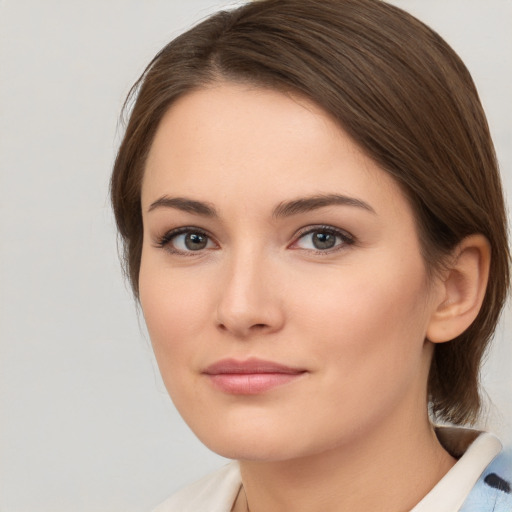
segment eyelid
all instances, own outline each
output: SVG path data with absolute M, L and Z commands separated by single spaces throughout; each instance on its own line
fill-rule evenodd
M 155 237 L 154 246 L 165 250 L 171 254 L 174 254 L 188 256 L 199 256 L 208 250 L 212 250 L 212 248 L 206 248 L 195 251 L 190 250 L 188 251 L 183 251 L 172 247 L 171 243 L 173 239 L 180 235 L 190 233 L 194 233 L 202 235 L 208 238 L 208 240 L 215 244 L 218 249 L 218 244 L 214 238 L 209 234 L 207 230 L 193 226 L 181 226 L 183 227 L 176 228 L 166 231 L 163 235 Z
M 355 237 L 344 229 L 338 228 L 331 225 L 313 225 L 302 228 L 294 237 L 294 240 L 288 247 L 292 249 L 303 250 L 324 255 L 341 250 L 347 246 L 355 243 L 356 241 Z M 322 232 L 322 231 L 330 233 L 342 239 L 342 243 L 332 248 L 323 250 L 317 249 L 307 249 L 295 248 L 292 246 L 296 245 L 299 240 L 309 234 L 316 232 Z
M 301 228 L 294 236 L 293 242 L 287 246 L 291 249 L 301 250 L 324 255 L 341 250 L 347 246 L 354 244 L 356 240 L 354 236 L 345 230 L 331 225 L 312 225 Z M 188 256 L 198 256 L 212 250 L 212 247 L 201 249 L 196 251 L 190 250 L 185 251 L 174 248 L 171 243 L 173 239 L 182 234 L 191 233 L 196 233 L 204 236 L 217 247 L 213 249 L 218 249 L 219 245 L 213 236 L 205 229 L 194 226 L 183 226 L 166 231 L 163 235 L 155 237 L 154 246 L 166 250 L 172 254 Z M 333 234 L 338 238 L 343 242 L 329 249 L 306 249 L 294 247 L 300 239 L 312 233 L 321 231 Z

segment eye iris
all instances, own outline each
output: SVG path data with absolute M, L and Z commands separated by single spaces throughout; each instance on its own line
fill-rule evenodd
M 190 250 L 200 250 L 205 248 L 208 240 L 206 236 L 198 233 L 190 233 L 185 236 L 185 246 Z
M 316 249 L 328 249 L 333 248 L 336 242 L 336 238 L 333 234 L 325 232 L 314 232 L 313 235 L 313 244 Z

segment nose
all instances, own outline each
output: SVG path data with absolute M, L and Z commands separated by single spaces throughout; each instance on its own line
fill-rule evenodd
M 218 328 L 240 339 L 246 339 L 254 335 L 275 333 L 283 327 L 285 319 L 285 313 L 283 305 L 282 289 L 279 285 L 278 270 L 270 264 L 268 259 L 254 253 L 250 254 L 246 252 L 230 259 L 226 266 L 225 276 L 220 286 L 216 320 Z

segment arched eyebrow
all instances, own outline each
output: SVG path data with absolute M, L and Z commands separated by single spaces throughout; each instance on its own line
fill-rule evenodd
M 175 197 L 163 196 L 151 204 L 148 209 L 148 213 L 158 208 L 172 208 L 191 213 L 207 217 L 218 217 L 218 214 L 214 206 L 210 203 L 190 199 L 181 197 Z
M 337 205 L 348 206 L 360 208 L 375 214 L 375 210 L 367 203 L 362 200 L 343 195 L 335 194 L 328 194 L 326 195 L 316 195 L 292 200 L 281 203 L 274 208 L 272 215 L 275 218 L 282 218 L 305 213 L 328 206 Z M 172 208 L 202 216 L 213 218 L 219 218 L 218 213 L 213 204 L 182 197 L 175 197 L 163 196 L 151 204 L 148 209 L 148 213 L 158 208 Z
M 350 206 L 364 209 L 371 213 L 376 214 L 375 210 L 367 203 L 362 200 L 339 194 L 329 194 L 325 195 L 317 195 L 293 200 L 280 203 L 273 211 L 273 218 L 287 217 L 312 211 L 321 208 L 334 205 Z

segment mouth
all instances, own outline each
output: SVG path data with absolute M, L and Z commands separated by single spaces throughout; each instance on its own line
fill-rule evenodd
M 279 364 L 279 363 L 252 358 L 244 361 L 240 361 L 232 359 L 225 359 L 217 362 L 207 367 L 203 373 L 209 380 L 213 387 L 225 393 L 239 395 L 254 395 L 262 393 L 291 382 L 301 377 L 308 372 L 304 369 L 291 367 Z

